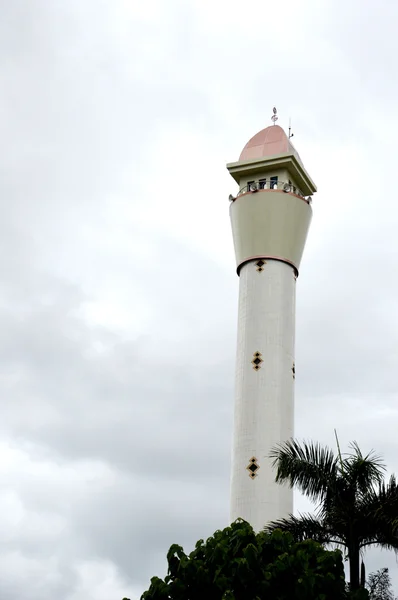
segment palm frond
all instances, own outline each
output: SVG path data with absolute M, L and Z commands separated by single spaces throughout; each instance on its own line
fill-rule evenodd
M 383 482 L 379 484 L 378 489 L 372 489 L 362 498 L 358 508 L 369 517 L 371 516 L 376 524 L 385 531 L 389 531 L 392 536 L 398 540 L 398 482 L 393 474 L 387 482 Z
M 307 539 L 311 539 L 323 544 L 333 543 L 337 544 L 344 545 L 344 541 L 337 536 L 319 519 L 309 514 L 301 514 L 297 517 L 291 515 L 287 518 L 272 522 L 266 525 L 264 529 L 266 532 L 270 533 L 276 529 L 280 529 L 284 531 L 290 532 L 293 537 L 296 541 L 303 541 Z
M 374 486 L 382 483 L 386 469 L 385 465 L 380 457 L 372 451 L 364 456 L 361 451 L 357 443 L 354 440 L 350 445 L 353 452 L 347 454 L 343 461 L 344 465 L 344 476 L 352 489 L 360 493 L 365 493 Z
M 389 482 L 381 482 L 377 487 L 370 487 L 367 492 L 362 493 L 358 496 L 355 508 L 355 514 L 351 525 L 357 531 L 359 544 L 361 548 L 371 545 L 377 545 L 386 549 L 391 549 L 398 553 L 398 486 L 395 477 L 391 476 Z
M 375 501 L 377 498 L 379 505 L 376 512 L 378 517 L 383 519 L 398 529 L 398 484 L 395 475 L 391 475 L 388 483 L 382 482 L 379 486 L 377 493 L 375 495 Z
M 320 446 L 318 443 L 304 442 L 301 445 L 297 440 L 292 439 L 273 448 L 270 454 L 270 458 L 273 459 L 273 466 L 276 467 L 276 482 L 284 483 L 288 483 L 290 487 L 296 487 L 305 495 L 315 501 L 322 501 L 327 491 L 336 479 L 338 472 L 337 459 L 329 448 Z
M 398 532 L 396 527 L 391 527 L 390 523 L 373 515 L 367 519 L 362 523 L 359 522 L 360 527 L 360 547 L 363 548 L 370 545 L 374 546 L 378 546 L 383 549 L 392 550 L 398 555 Z

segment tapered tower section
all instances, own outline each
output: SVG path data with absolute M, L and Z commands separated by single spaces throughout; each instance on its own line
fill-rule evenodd
M 238 274 L 240 278 L 234 428 L 231 487 L 231 520 L 241 517 L 246 520 L 258 531 L 269 521 L 288 516 L 293 510 L 293 491 L 289 488 L 275 483 L 275 474 L 269 456 L 272 447 L 292 437 L 294 429 L 295 337 L 295 301 L 297 276 L 312 216 L 311 197 L 317 190 L 289 138 L 281 127 L 273 125 L 257 133 L 245 146 L 238 161 L 226 166 L 240 188 L 236 198 L 231 197 L 230 214 Z

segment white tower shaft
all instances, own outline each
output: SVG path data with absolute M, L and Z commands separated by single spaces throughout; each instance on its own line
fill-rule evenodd
M 296 279 L 295 270 L 291 265 L 273 259 L 255 259 L 241 266 L 240 275 L 238 331 L 237 349 L 234 442 L 232 458 L 231 503 L 231 522 L 240 517 L 250 522 L 256 531 L 260 531 L 269 520 L 276 520 L 293 512 L 292 489 L 275 483 L 275 474 L 269 456 L 272 446 L 293 436 L 294 412 L 294 384 L 295 370 L 294 359 L 295 297 Z

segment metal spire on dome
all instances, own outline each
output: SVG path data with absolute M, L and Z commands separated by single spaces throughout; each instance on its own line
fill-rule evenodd
M 278 120 L 277 111 L 276 107 L 274 107 L 273 110 L 273 114 L 271 118 L 271 121 L 272 119 L 274 125 L 275 125 L 277 120 Z

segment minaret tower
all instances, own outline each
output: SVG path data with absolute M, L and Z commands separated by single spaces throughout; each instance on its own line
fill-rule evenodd
M 234 429 L 231 486 L 231 522 L 240 517 L 245 519 L 259 532 L 269 521 L 285 517 L 293 511 L 293 491 L 289 488 L 275 483 L 275 475 L 269 456 L 272 447 L 293 437 L 294 421 L 295 343 L 295 301 L 298 272 L 312 216 L 311 196 L 317 190 L 291 141 L 282 128 L 276 125 L 277 116 L 274 108 L 273 124 L 256 134 L 245 146 L 238 161 L 227 165 L 229 172 L 240 188 L 237 197 L 230 196 L 230 214 L 239 282 L 239 300 Z

